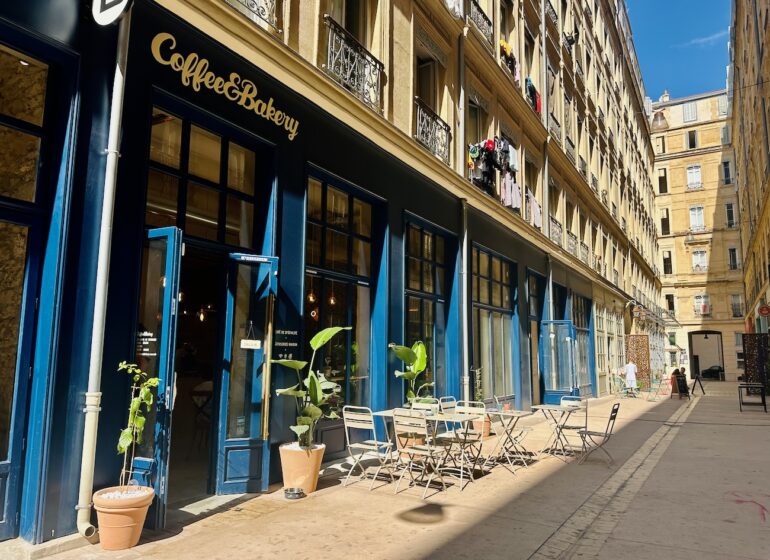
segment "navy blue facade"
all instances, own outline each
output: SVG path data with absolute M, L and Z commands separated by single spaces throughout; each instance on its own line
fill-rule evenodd
M 152 110 L 156 104 L 217 130 L 227 130 L 257 145 L 262 164 L 255 194 L 256 251 L 280 259 L 275 329 L 304 332 L 305 230 L 308 176 L 327 178 L 336 187 L 372 202 L 374 231 L 371 270 L 371 387 L 367 405 L 376 410 L 403 404 L 405 386 L 392 374 L 400 365 L 387 349 L 388 342 L 405 342 L 406 232 L 413 223 L 446 239 L 447 275 L 444 334 L 436 349 L 442 354 L 443 371 L 437 375 L 437 392 L 461 398 L 462 329 L 472 330 L 472 324 L 462 325 L 460 253 L 462 202 L 436 185 L 245 60 L 152 3 L 139 0 L 134 6 L 111 262 L 95 489 L 113 485 L 121 468 L 113 438 L 125 422 L 128 380 L 114 373 L 118 362 L 134 357 L 142 258 Z M 32 379 L 25 406 L 27 439 L 17 533 L 29 541 L 40 542 L 74 532 L 83 427 L 82 411 L 87 381 L 107 131 L 117 29 L 95 26 L 79 1 L 33 2 L 0 6 L 0 42 L 37 56 L 55 68 L 57 91 L 52 128 L 50 192 L 39 259 L 40 300 Z M 466 219 L 470 243 L 515 265 L 513 288 L 513 384 L 516 409 L 531 406 L 541 376 L 529 372 L 538 359 L 532 353 L 533 327 L 549 317 L 547 281 L 550 265 L 545 253 L 481 213 L 470 210 Z M 181 81 L 179 73 L 153 59 L 149 45 L 160 32 L 174 36 L 176 53 L 196 53 L 223 77 L 234 71 L 258 84 L 260 99 L 274 98 L 276 106 L 300 123 L 296 136 L 291 140 L 285 130 L 204 87 L 196 91 Z M 271 448 L 292 439 L 293 405 L 273 397 L 269 418 Z M 571 319 L 571 297 L 590 297 L 590 286 L 557 269 L 559 318 Z M 275 370 L 271 390 L 293 384 L 288 372 Z M 271 453 L 270 480 L 279 479 L 278 453 Z

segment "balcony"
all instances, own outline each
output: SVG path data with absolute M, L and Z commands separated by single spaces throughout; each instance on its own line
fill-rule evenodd
M 610 144 L 615 145 L 614 133 L 610 130 L 609 132 L 608 130 L 608 139 Z
M 706 264 L 696 264 L 692 266 L 693 273 L 704 273 L 708 272 L 708 265 Z
M 615 203 L 612 204 L 611 213 L 612 217 L 616 220 L 618 219 L 618 216 L 617 207 Z
M 601 193 L 601 197 L 602 203 L 606 206 L 608 206 L 608 193 L 606 189 L 603 189 Z
M 562 236 L 563 232 L 562 228 L 562 224 L 552 216 L 550 216 L 550 239 L 558 245 L 562 247 Z
M 418 98 L 415 98 L 415 139 L 448 165 L 450 164 L 451 127 L 441 119 L 428 105 Z
M 744 316 L 744 312 L 743 305 L 741 304 L 733 304 L 731 305 L 732 317 L 735 318 L 743 318 Z
M 702 233 L 706 231 L 705 225 L 701 224 L 695 224 L 690 226 L 689 231 L 692 233 Z
M 561 127 L 559 122 L 554 113 L 550 113 L 549 118 L 549 131 L 552 136 L 561 143 Z
M 599 190 L 598 185 L 598 180 L 595 174 L 591 173 L 591 187 L 594 191 L 597 195 Z
M 584 14 L 586 18 L 589 22 L 593 22 L 593 14 L 590 6 L 587 2 L 585 5 L 584 3 Z
M 729 221 L 726 223 L 726 227 L 729 229 L 733 229 L 737 227 L 737 222 L 733 221 Z
M 702 316 L 706 317 L 711 316 L 711 308 L 709 304 L 705 304 L 699 305 L 696 304 L 693 309 L 694 314 L 697 316 Z
M 577 60 L 576 67 L 576 74 L 581 80 L 585 81 L 585 77 L 583 69 L 581 63 Z
M 225 2 L 234 8 L 256 24 L 260 26 L 263 22 L 271 27 L 272 29 L 277 30 L 276 0 L 225 0 Z
M 627 225 L 626 218 L 624 217 L 622 218 L 621 219 L 621 228 L 624 233 L 627 232 Z
M 481 34 L 492 47 L 493 40 L 493 26 L 492 22 L 483 10 L 476 0 L 468 0 L 468 7 L 466 11 L 468 15 L 469 20 L 473 22 L 476 27 Z
M 741 263 L 736 261 L 733 261 L 728 263 L 728 270 L 732 271 L 736 271 L 741 269 L 742 268 Z
M 583 262 L 587 265 L 589 264 L 589 248 L 587 244 L 582 242 L 580 244 L 580 257 Z
M 552 24 L 558 28 L 558 16 L 555 9 L 550 1 L 551 0 L 546 0 L 545 12 L 548 19 Z
M 576 235 L 571 232 L 567 232 L 567 249 L 569 253 L 578 258 L 578 240 Z
M 587 172 L 587 164 L 583 157 L 579 155 L 579 170 L 581 174 L 586 180 L 588 179 Z
M 688 192 L 695 191 L 703 190 L 704 186 L 702 182 L 690 182 L 692 183 L 688 183 L 686 189 Z
M 566 155 L 574 165 L 576 162 L 576 155 L 575 148 L 574 144 L 572 140 L 569 136 L 566 136 Z
M 604 123 L 604 119 L 605 117 L 603 109 L 601 107 L 597 107 L 597 115 L 598 121 L 602 124 Z
M 363 102 L 377 112 L 382 112 L 381 102 L 382 80 L 384 65 L 359 43 L 357 39 L 329 16 L 325 14 L 324 21 L 328 28 L 327 56 L 324 70 L 341 85 L 350 91 Z
M 618 286 L 620 285 L 619 280 L 619 271 L 617 270 L 613 270 L 613 281 L 614 285 Z

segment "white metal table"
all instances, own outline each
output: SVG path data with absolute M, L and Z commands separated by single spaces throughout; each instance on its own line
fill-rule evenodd
M 547 404 L 531 406 L 532 409 L 541 411 L 552 426 L 552 433 L 546 441 L 545 446 L 541 449 L 540 453 L 563 458 L 572 454 L 569 443 L 562 430 L 562 426 L 567 422 L 572 413 L 581 409 L 578 406 Z

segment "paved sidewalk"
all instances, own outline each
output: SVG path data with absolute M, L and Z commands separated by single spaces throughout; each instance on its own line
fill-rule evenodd
M 298 503 L 284 500 L 280 492 L 236 501 L 215 514 L 160 533 L 146 535 L 150 540 L 129 551 L 105 554 L 95 545 L 54 556 L 58 559 L 202 558 L 213 559 L 302 558 L 367 558 L 400 559 L 434 558 L 501 559 L 523 558 L 756 559 L 770 559 L 770 417 L 754 406 L 740 415 L 738 411 L 735 383 L 705 383 L 707 396 L 691 400 L 666 399 L 656 402 L 623 398 L 615 436 L 608 446 L 617 462 L 609 469 L 598 452 L 584 465 L 548 458 L 514 475 L 500 467 L 460 492 L 456 487 L 423 502 L 420 489 L 410 489 L 395 495 L 391 484 L 368 492 L 368 482 L 341 488 L 335 478 L 326 478 L 323 489 Z M 613 399 L 603 399 L 590 407 L 592 429 L 603 429 Z M 540 422 L 526 441 L 528 448 L 537 448 L 546 436 L 546 426 Z

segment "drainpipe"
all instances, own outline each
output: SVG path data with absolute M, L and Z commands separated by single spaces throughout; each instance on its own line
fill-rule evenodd
M 460 294 L 462 350 L 462 400 L 471 400 L 470 389 L 469 339 L 468 328 L 468 323 L 469 319 L 468 310 L 468 257 L 469 251 L 467 207 L 467 199 L 461 199 L 461 257 L 460 276 L 461 290 Z
M 131 14 L 130 9 L 120 21 L 108 136 L 104 190 L 97 264 L 96 285 L 89 368 L 88 389 L 85 395 L 85 418 L 78 505 L 76 506 L 78 532 L 89 540 L 94 540 L 96 536 L 96 529 L 91 523 L 92 496 L 98 423 L 101 397 L 100 386 L 107 298 L 113 218 L 119 151 L 119 139 L 121 127 Z

